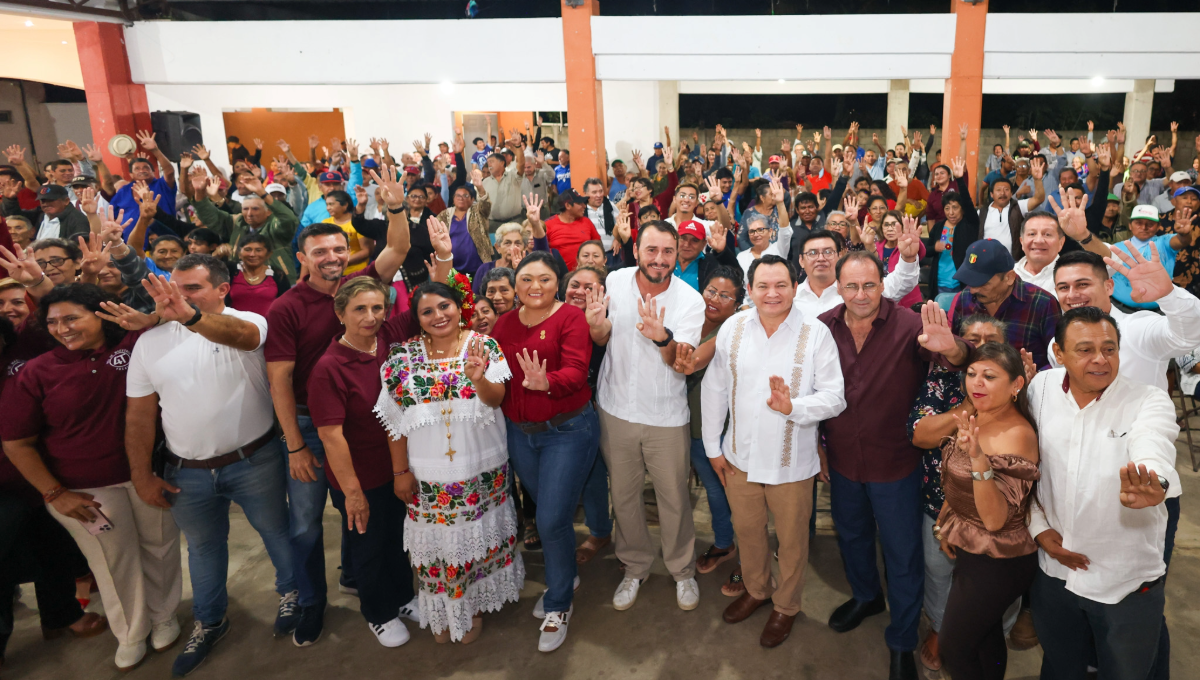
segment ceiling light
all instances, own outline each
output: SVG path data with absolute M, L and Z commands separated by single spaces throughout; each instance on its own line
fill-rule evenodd
M 1091 79 L 1091 83 L 1094 87 L 1098 87 L 1103 86 L 1105 81 L 1104 77 L 1100 76 L 1096 76 Z
M 23 24 L 27 27 L 33 27 L 34 23 L 30 20 L 26 20 Z
M 786 82 L 785 79 L 778 79 L 777 83 L 784 83 Z
M 442 81 L 440 84 L 440 91 L 446 94 L 452 94 L 454 90 L 454 84 L 449 81 Z

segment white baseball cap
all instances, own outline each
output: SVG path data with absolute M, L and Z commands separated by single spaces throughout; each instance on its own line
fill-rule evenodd
M 1138 205 L 1133 208 L 1130 218 L 1132 220 L 1143 219 L 1152 221 L 1156 223 L 1160 222 L 1158 209 L 1151 205 Z
M 282 184 L 278 183 L 273 183 L 266 185 L 265 190 L 268 193 L 277 193 L 275 192 L 286 194 L 288 190 Z

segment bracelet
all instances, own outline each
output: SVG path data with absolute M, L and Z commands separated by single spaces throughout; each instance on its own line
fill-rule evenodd
M 43 494 L 43 500 L 47 503 L 51 503 L 67 491 L 65 487 L 60 484 Z
M 440 262 L 452 262 L 453 260 L 453 254 L 451 257 L 443 259 L 435 254 L 435 259 Z
M 986 481 L 993 478 L 994 474 L 994 469 L 989 469 L 983 473 L 972 471 L 971 476 L 974 481 Z
M 195 308 L 195 315 L 191 319 L 181 324 L 185 327 L 189 327 L 193 326 L 198 323 L 201 319 L 203 315 L 199 308 Z
M 403 470 L 398 472 L 394 472 L 393 475 L 395 477 L 400 477 L 410 473 L 410 468 L 406 468 Z
M 34 288 L 41 285 L 45 281 L 47 277 L 45 273 L 43 272 L 42 278 L 38 280 L 35 284 L 29 285 L 23 285 L 23 287 L 27 289 Z
M 387 208 L 387 212 L 390 214 L 399 214 L 405 211 L 404 207 L 397 209 Z
M 289 450 L 286 452 L 290 455 L 298 452 L 304 450 L 302 449 L 308 448 L 306 444 L 294 450 Z
M 1090 233 L 1089 234 L 1086 239 L 1077 242 L 1081 245 L 1085 245 L 1089 243 L 1094 239 L 1094 235 Z

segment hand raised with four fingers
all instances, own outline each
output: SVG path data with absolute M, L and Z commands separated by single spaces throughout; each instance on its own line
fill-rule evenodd
M 535 391 L 549 391 L 549 386 L 546 367 L 548 362 L 544 359 L 540 359 L 536 350 L 530 355 L 528 348 L 523 348 L 521 352 L 517 354 L 517 361 L 524 375 L 522 385 L 527 389 Z
M 792 411 L 792 405 L 789 387 L 782 377 L 778 376 L 770 376 L 769 381 L 770 391 L 770 395 L 767 401 L 768 407 L 773 410 L 786 416 L 790 415 Z
M 1136 464 L 1132 460 L 1126 466 L 1119 469 L 1120 481 L 1120 501 L 1123 506 L 1133 509 L 1139 509 L 1157 505 L 1165 500 L 1165 491 L 1159 480 L 1157 473 L 1143 464 Z
M 957 341 L 950 328 L 946 314 L 936 302 L 930 301 L 921 308 L 923 327 L 922 334 L 918 336 L 918 343 L 930 352 L 941 353 L 953 351 L 957 345 Z
M 489 362 L 489 358 L 487 349 L 484 340 L 479 337 L 474 337 L 468 344 L 465 371 L 468 377 L 472 382 L 477 384 L 484 380 L 485 375 Z
M 1125 242 L 1129 252 L 1122 248 L 1112 248 L 1111 252 L 1116 258 L 1103 258 L 1106 264 L 1127 278 L 1131 287 L 1131 297 L 1135 302 L 1144 303 L 1156 301 L 1170 293 L 1174 288 L 1171 273 L 1167 272 L 1160 262 L 1157 244 L 1149 243 L 1151 259 L 1147 260 L 1131 242 Z
M 641 320 L 636 324 L 636 328 L 648 339 L 657 342 L 662 342 L 668 337 L 665 326 L 665 307 L 660 308 L 656 300 L 651 295 L 646 295 L 644 299 L 638 298 L 638 313 Z

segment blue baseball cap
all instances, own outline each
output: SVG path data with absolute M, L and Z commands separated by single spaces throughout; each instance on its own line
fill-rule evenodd
M 334 171 L 329 171 L 320 174 L 318 178 L 319 183 L 340 183 L 345 181 L 341 173 Z
M 1005 246 L 995 239 L 985 239 L 974 242 L 968 249 L 964 257 L 963 262 L 953 277 L 969 287 L 979 287 L 984 285 L 996 275 L 1014 270 L 1015 262 L 1010 252 Z
M 367 158 L 362 161 L 362 167 L 368 169 L 375 169 L 379 167 L 378 163 L 372 158 Z
M 660 142 L 656 142 L 653 147 L 655 149 L 663 149 L 664 145 Z
M 1200 188 L 1193 186 L 1187 186 L 1185 187 L 1180 187 L 1174 192 L 1173 197 L 1178 197 L 1185 193 L 1190 192 L 1195 193 L 1200 197 Z

